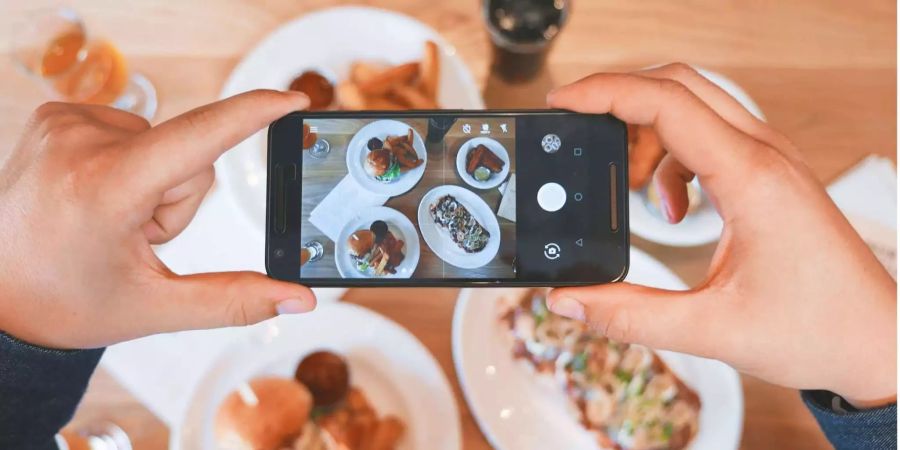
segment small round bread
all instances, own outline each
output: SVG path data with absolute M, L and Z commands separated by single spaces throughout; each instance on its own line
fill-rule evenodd
M 374 245 L 375 236 L 373 232 L 369 230 L 358 230 L 350 235 L 347 240 L 348 249 L 351 255 L 359 257 L 366 255 L 371 250 Z
M 307 388 L 292 379 L 273 377 L 260 377 L 249 382 L 250 393 L 242 393 L 237 390 L 228 395 L 219 408 L 215 422 L 216 448 L 226 450 L 277 450 L 287 446 L 300 434 L 308 421 L 313 404 L 311 395 Z
M 384 175 L 390 168 L 393 162 L 393 154 L 388 150 L 383 148 L 370 151 L 367 155 L 367 159 L 366 170 L 371 176 L 376 177 Z
M 316 407 L 328 407 L 333 406 L 344 400 L 350 388 L 350 379 L 349 368 L 345 360 L 340 356 L 328 351 L 317 351 L 306 356 L 299 364 L 294 377 L 306 386 L 312 393 L 314 403 Z

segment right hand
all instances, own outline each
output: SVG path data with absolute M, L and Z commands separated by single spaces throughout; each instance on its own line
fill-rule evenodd
M 748 113 L 739 103 L 688 66 L 677 64 L 630 74 L 596 74 L 552 92 L 548 97 L 549 106 L 591 113 L 610 113 L 629 123 L 654 127 L 668 153 L 653 176 L 669 221 L 678 223 L 687 211 L 686 184 L 696 175 L 724 221 L 724 229 L 704 282 L 687 291 L 675 292 L 622 283 L 602 286 L 562 288 L 551 291 L 547 305 L 556 313 L 586 321 L 613 339 L 723 360 L 743 372 L 786 387 L 831 390 L 859 407 L 880 405 L 896 400 L 896 285 L 802 161 L 795 147 L 782 135 Z

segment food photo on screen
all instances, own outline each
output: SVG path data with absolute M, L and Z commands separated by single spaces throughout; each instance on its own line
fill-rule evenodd
M 301 238 L 305 243 L 303 252 L 313 252 L 317 258 L 301 255 L 300 279 L 307 280 L 412 278 L 438 281 L 468 279 L 498 280 L 515 278 L 516 236 L 515 203 L 515 119 L 499 117 L 456 117 L 437 115 L 396 119 L 354 118 L 307 118 L 303 123 Z

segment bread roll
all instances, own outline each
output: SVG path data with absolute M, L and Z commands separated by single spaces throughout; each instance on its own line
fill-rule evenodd
M 224 450 L 277 450 L 291 445 L 293 440 L 300 435 L 309 418 L 313 404 L 310 392 L 302 385 L 292 379 L 273 377 L 260 377 L 249 382 L 249 387 L 257 402 L 248 402 L 247 396 L 235 391 L 229 394 L 219 408 L 215 422 L 216 448 Z

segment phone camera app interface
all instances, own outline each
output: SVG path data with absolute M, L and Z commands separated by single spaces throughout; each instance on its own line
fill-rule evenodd
M 433 117 L 388 119 L 358 118 L 306 119 L 303 124 L 301 232 L 304 244 L 301 253 L 300 279 L 378 278 L 409 278 L 439 280 L 462 279 L 514 279 L 516 275 L 516 123 L 513 117 Z

